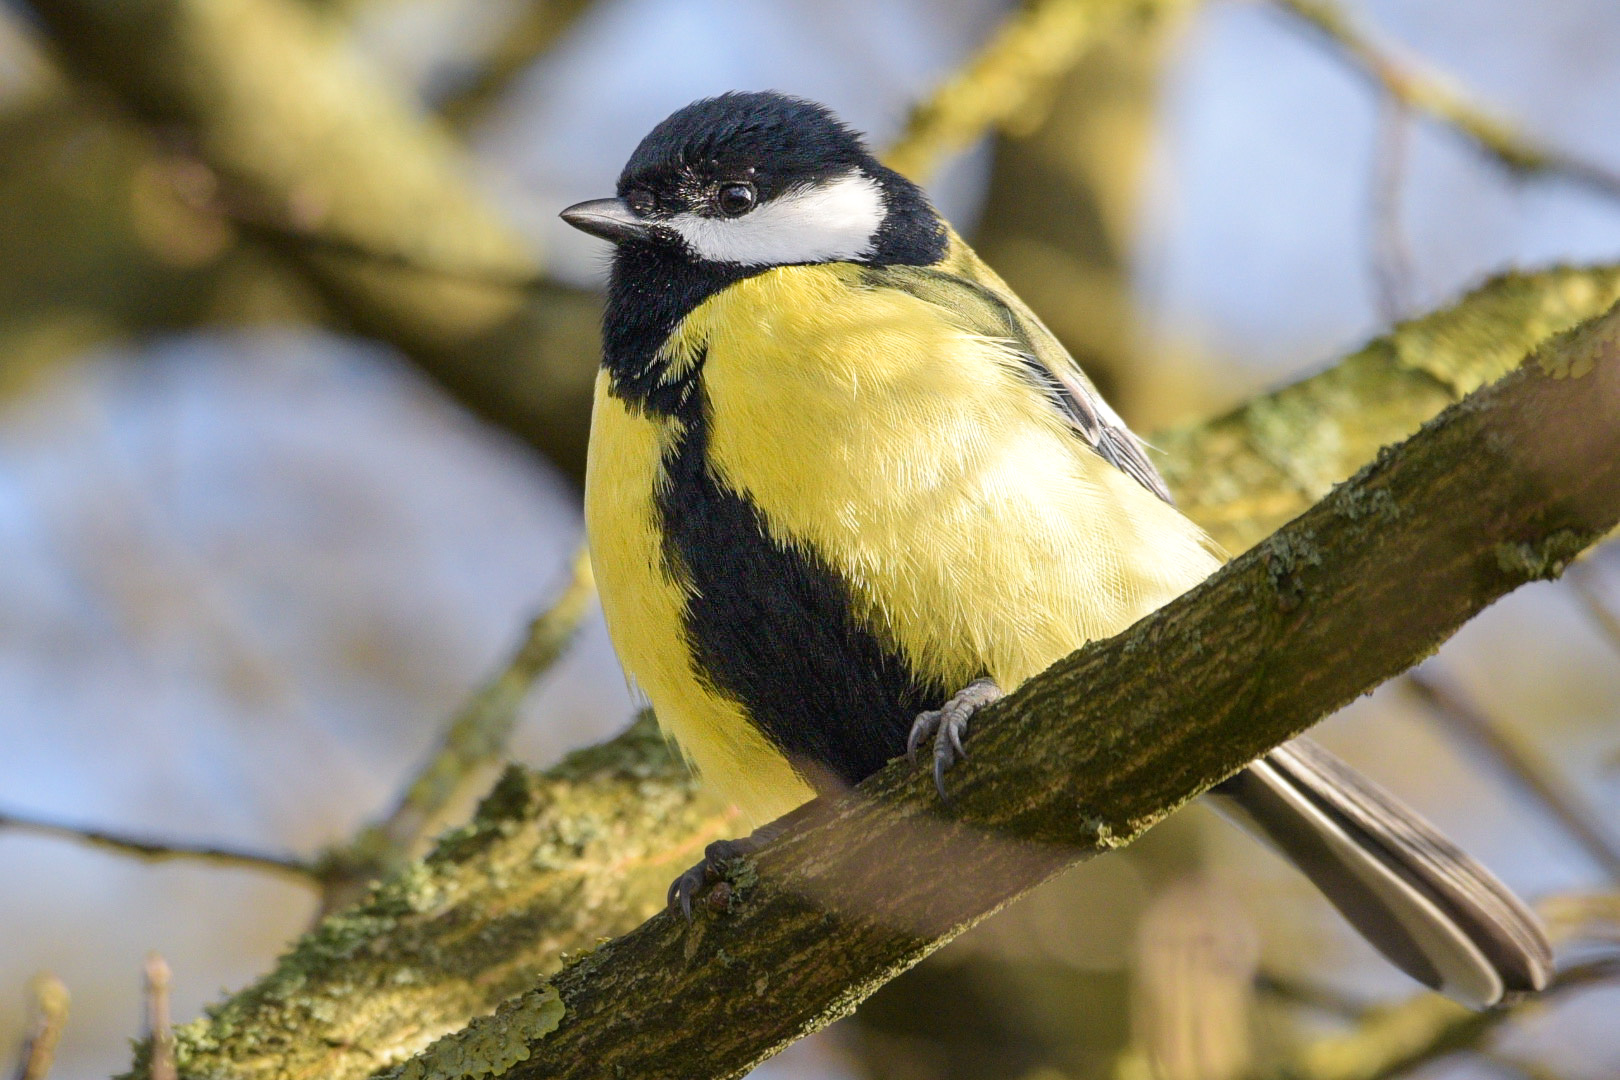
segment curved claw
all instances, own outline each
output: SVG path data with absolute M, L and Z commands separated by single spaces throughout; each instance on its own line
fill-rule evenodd
M 666 907 L 679 906 L 688 924 L 693 920 L 692 906 L 694 898 L 700 894 L 709 881 L 709 875 L 712 871 L 709 861 L 705 858 L 679 875 L 671 884 L 666 899 Z
M 926 742 L 932 740 L 939 727 L 944 710 L 935 709 L 922 712 L 916 717 L 909 733 L 907 743 L 907 758 L 909 763 L 916 765 L 916 751 Z
M 778 835 L 782 823 L 778 822 L 758 829 L 750 836 L 733 840 L 719 840 L 708 845 L 702 860 L 682 873 L 671 883 L 666 898 L 666 908 L 679 906 L 688 923 L 693 920 L 693 901 L 710 886 L 725 880 L 727 863 L 752 854 Z
M 949 802 L 950 798 L 945 785 L 945 774 L 960 761 L 969 757 L 963 742 L 971 718 L 978 709 L 1001 698 L 1004 694 L 992 679 L 982 678 L 971 683 L 949 699 L 940 709 L 925 711 L 916 717 L 907 740 L 907 758 L 915 765 L 917 749 L 926 741 L 934 741 L 933 770 L 934 780 L 942 801 Z
M 954 762 L 949 761 L 948 756 L 936 751 L 933 772 L 936 788 L 942 802 L 951 803 L 951 798 L 945 785 L 945 773 Z

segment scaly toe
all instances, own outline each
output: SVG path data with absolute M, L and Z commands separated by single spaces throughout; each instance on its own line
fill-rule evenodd
M 692 920 L 692 905 L 694 900 L 709 883 L 711 868 L 707 858 L 691 867 L 678 876 L 671 884 L 667 895 L 666 906 L 671 908 L 679 907 L 689 924 Z
M 672 883 L 666 896 L 666 908 L 679 907 L 688 922 L 692 921 L 693 902 L 709 887 L 726 880 L 727 866 L 735 860 L 752 855 L 780 833 L 783 823 L 779 821 L 757 829 L 749 836 L 731 840 L 719 840 L 708 845 L 702 860 L 682 873 Z
M 912 726 L 907 743 L 907 758 L 915 765 L 917 749 L 930 739 L 934 742 L 933 765 L 934 779 L 942 800 L 950 800 L 944 782 L 945 773 L 968 755 L 963 742 L 972 716 L 980 708 L 1000 699 L 1004 694 L 992 679 L 982 678 L 973 681 L 950 698 L 940 709 L 927 711 L 918 715 Z
M 908 762 L 915 765 L 917 760 L 917 751 L 923 744 L 932 740 L 939 729 L 944 711 L 940 709 L 922 712 L 915 719 L 908 737 L 906 750 Z

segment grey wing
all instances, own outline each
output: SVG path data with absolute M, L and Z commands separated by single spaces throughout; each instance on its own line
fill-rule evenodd
M 1039 369 L 1037 377 L 1050 378 L 1057 388 L 1056 396 L 1060 405 L 1086 440 L 1108 461 L 1168 503 L 1173 504 L 1174 500 L 1165 482 L 1147 456 L 1145 446 L 1104 401 L 1072 361 L 1062 366 L 1042 362 L 1037 356 L 1033 362 Z
M 1050 331 L 1035 318 L 980 282 L 940 270 L 910 266 L 866 267 L 863 273 L 869 285 L 899 289 L 950 311 L 974 333 L 1007 341 L 1025 361 L 1025 374 L 1067 419 L 1079 437 L 1100 456 L 1166 502 L 1174 504 L 1169 489 L 1147 456 L 1145 447 L 1104 400 Z

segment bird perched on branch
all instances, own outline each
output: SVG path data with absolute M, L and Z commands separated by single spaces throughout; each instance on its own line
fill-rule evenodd
M 703 778 L 763 822 L 823 792 L 855 784 L 901 753 L 929 747 L 938 783 L 961 755 L 972 713 L 1090 640 L 1112 636 L 1213 573 L 1225 555 L 1177 508 L 1142 446 L 1043 324 L 940 218 L 918 186 L 884 166 L 824 106 L 776 93 L 733 93 L 691 104 L 664 120 L 635 148 L 612 197 L 568 207 L 567 222 L 615 244 L 586 474 L 586 526 L 608 626 L 622 663 Z M 1216 790 L 1237 818 L 1282 850 L 1385 956 L 1418 980 L 1478 1007 L 1546 985 L 1551 953 L 1537 920 L 1490 874 L 1398 802 L 1325 752 L 1301 740 L 1274 751 Z M 725 859 L 758 846 L 766 831 L 720 845 L 672 886 L 671 899 L 687 908 Z

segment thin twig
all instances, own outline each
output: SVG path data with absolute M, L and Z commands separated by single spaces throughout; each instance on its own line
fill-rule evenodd
M 1479 1049 L 1490 1034 L 1524 1009 L 1579 989 L 1620 979 L 1620 958 L 1606 958 L 1565 969 L 1547 990 L 1514 1006 L 1476 1013 L 1437 995 L 1426 992 L 1393 1007 L 1372 1011 L 1352 1032 L 1309 1043 L 1272 1074 L 1303 1080 L 1387 1080 L 1452 1054 Z
M 14 1080 L 45 1080 L 53 1064 L 57 1047 L 68 1016 L 70 996 L 65 984 L 54 975 L 43 973 L 33 980 L 31 987 L 31 1004 L 32 1018 L 20 1051 Z
M 407 784 L 388 816 L 363 830 L 352 843 L 328 853 L 321 862 L 328 910 L 351 899 L 367 884 L 409 859 L 443 813 L 487 768 L 501 760 L 522 703 L 540 676 L 552 666 L 573 639 L 594 595 L 594 583 L 587 551 L 582 547 L 574 556 L 569 580 L 557 600 L 530 623 L 524 639 L 508 661 L 451 717 L 437 750 Z
M 1610 606 L 1603 594 L 1599 573 L 1590 559 L 1579 561 L 1570 567 L 1566 575 L 1566 579 L 1596 626 L 1615 649 L 1620 652 L 1620 618 Z
M 1549 935 L 1556 948 L 1580 942 L 1620 946 L 1620 892 L 1559 893 L 1539 899 L 1535 909 L 1547 925 Z
M 1104 33 L 1167 9 L 1185 6 L 1185 0 L 1036 0 L 1008 19 L 973 60 L 913 108 L 905 131 L 884 155 L 887 165 L 914 179 L 925 179 L 950 155 L 968 147 L 990 130 L 1016 124 L 1025 129 L 1039 123 L 1055 83 Z
M 1620 198 L 1620 172 L 1543 145 L 1483 107 L 1438 74 L 1395 59 L 1362 34 L 1345 11 L 1331 0 L 1276 0 L 1279 5 L 1314 28 L 1391 97 L 1459 132 L 1501 165 L 1516 173 L 1556 176 L 1612 198 Z
M 438 111 L 451 126 L 464 131 L 487 114 L 494 105 L 509 92 L 515 82 L 571 27 L 590 4 L 590 0 L 528 0 L 524 7 L 491 50 L 478 71 L 463 85 L 454 90 L 438 103 Z
M 1393 325 L 1408 315 L 1412 300 L 1413 258 L 1402 218 L 1402 194 L 1407 174 L 1411 128 L 1411 110 L 1404 102 L 1386 94 L 1381 104 L 1377 143 L 1373 157 L 1373 174 L 1371 208 L 1371 267 L 1382 316 L 1387 324 Z
M 1272 971 L 1260 970 L 1255 977 L 1255 989 L 1260 993 L 1286 1003 L 1342 1019 L 1356 1021 L 1364 1018 L 1372 1011 L 1372 1007 L 1351 997 L 1328 985 L 1306 981 Z
M 0 811 L 0 828 L 66 839 L 149 862 L 188 860 L 270 872 L 293 878 L 305 884 L 313 882 L 317 875 L 313 865 L 294 856 L 270 854 L 214 845 L 198 845 L 137 835 L 113 830 L 65 824 L 11 811 Z
M 147 1034 L 150 1042 L 149 1074 L 150 1080 L 176 1080 L 177 1074 L 170 1004 L 171 971 L 165 960 L 154 951 L 148 955 L 144 968 L 144 980 Z
M 1500 773 L 1556 819 L 1576 842 L 1611 878 L 1620 882 L 1620 848 L 1594 824 L 1594 817 L 1549 767 L 1528 749 L 1521 745 L 1457 689 L 1421 673 L 1411 672 L 1403 682 L 1450 730 L 1486 754 L 1497 766 Z

